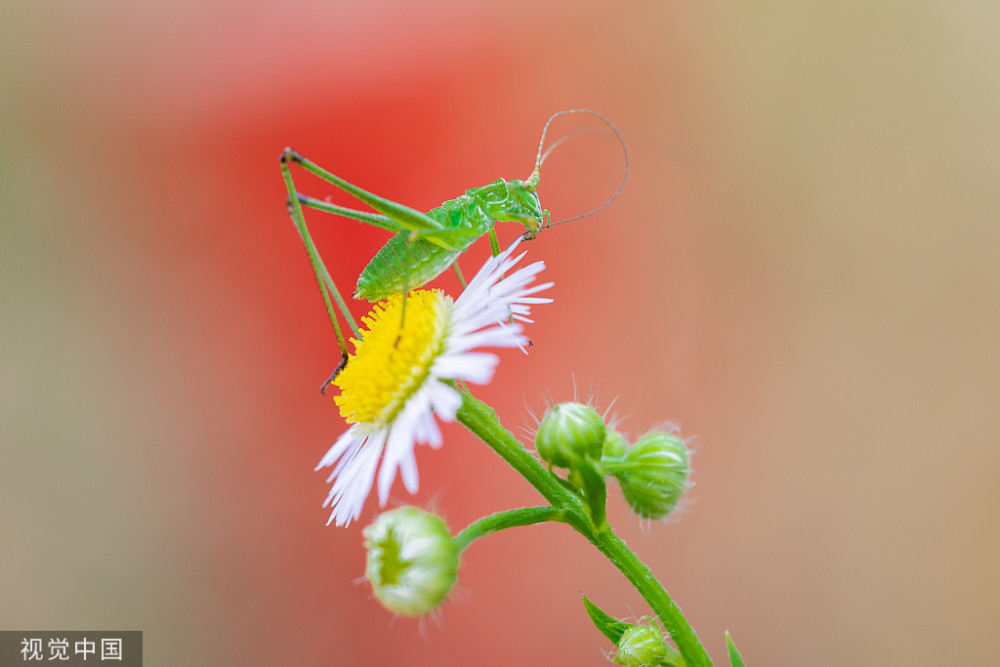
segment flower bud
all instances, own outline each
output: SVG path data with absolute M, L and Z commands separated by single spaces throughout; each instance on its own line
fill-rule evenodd
M 600 459 L 605 440 L 605 424 L 600 414 L 591 407 L 575 402 L 565 402 L 555 406 L 547 412 L 539 426 L 536 436 L 536 448 L 540 457 L 550 465 L 567 468 L 575 462 L 588 457 L 596 461 Z
M 367 553 L 366 575 L 376 595 L 385 607 L 394 612 L 412 616 L 422 615 L 434 609 L 445 597 L 456 582 L 459 562 L 459 552 L 444 521 L 437 516 L 414 507 L 404 507 L 383 513 L 363 531 Z
M 626 500 L 637 514 L 645 518 L 658 519 L 667 515 L 675 508 L 683 492 L 687 489 L 690 470 L 689 452 L 683 440 L 675 433 L 653 432 L 642 437 L 627 452 L 623 469 L 617 475 Z
M 630 625 L 624 632 L 618 644 L 618 652 L 612 661 L 630 667 L 657 667 L 668 655 L 668 648 L 665 643 L 661 632 L 656 626 Z

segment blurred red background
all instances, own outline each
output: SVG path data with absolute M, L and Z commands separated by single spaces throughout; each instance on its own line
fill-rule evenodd
M 0 112 L 2 419 L 0 627 L 7 629 L 141 629 L 149 664 L 602 664 L 609 644 L 589 625 L 578 594 L 623 617 L 648 611 L 613 568 L 564 526 L 530 527 L 491 537 L 466 552 L 458 595 L 435 624 L 390 618 L 364 585 L 361 529 L 377 512 L 374 501 L 350 529 L 326 528 L 325 477 L 311 469 L 345 427 L 332 401 L 315 391 L 339 354 L 300 243 L 286 214 L 277 156 L 287 144 L 361 187 L 424 210 L 494 178 L 527 178 L 543 122 L 553 111 L 584 106 L 602 111 L 625 131 L 633 171 L 622 197 L 605 212 L 543 234 L 526 249 L 547 262 L 555 304 L 538 308 L 530 356 L 506 352 L 495 383 L 477 392 L 513 430 L 532 424 L 526 410 L 599 383 L 601 407 L 615 403 L 632 435 L 670 419 L 696 438 L 696 483 L 688 513 L 668 525 L 641 526 L 612 491 L 611 519 L 677 600 L 719 664 L 724 664 L 723 630 L 730 628 L 750 665 L 984 664 L 992 653 L 987 630 L 997 623 L 998 371 L 997 92 L 988 85 L 999 48 L 985 27 L 997 18 L 973 3 L 891 10 L 778 2 L 761 6 L 534 2 L 476 3 L 82 3 L 20 3 L 0 9 L 3 103 Z M 457 425 L 441 451 L 418 451 L 422 488 L 414 498 L 397 486 L 392 500 L 437 508 L 456 530 L 485 513 L 538 501 L 534 491 Z M 621 153 L 610 134 L 586 134 L 566 144 L 546 163 L 540 195 L 556 219 L 585 212 L 602 202 L 621 176 Z M 309 219 L 325 258 L 345 288 L 386 237 L 381 231 L 314 213 Z M 301 174 L 302 191 L 322 197 L 334 191 Z M 489 250 L 484 242 L 463 263 L 470 274 Z

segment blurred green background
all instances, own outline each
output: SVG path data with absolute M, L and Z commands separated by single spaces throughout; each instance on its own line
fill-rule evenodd
M 564 526 L 531 527 L 492 537 L 466 552 L 458 595 L 435 624 L 392 619 L 362 582 L 361 528 L 376 514 L 374 502 L 350 529 L 326 528 L 325 477 L 311 469 L 345 427 L 331 400 L 316 391 L 338 354 L 299 241 L 286 215 L 277 155 L 287 144 L 360 186 L 424 210 L 494 178 L 528 176 L 542 125 L 551 112 L 580 106 L 601 110 L 622 128 L 632 153 L 632 173 L 622 197 L 604 213 L 545 233 L 526 249 L 546 261 L 555 304 L 538 309 L 531 354 L 505 353 L 495 383 L 478 391 L 513 429 L 532 423 L 525 412 L 599 382 L 601 405 L 615 404 L 633 435 L 669 418 L 698 438 L 693 500 L 679 521 L 645 527 L 612 492 L 611 520 L 674 595 L 719 664 L 725 664 L 723 630 L 731 630 L 749 665 L 989 665 L 1000 589 L 998 402 L 1000 395 L 999 9 L 992 3 L 644 2 L 259 2 L 15 2 L 0 8 L 0 447 L 0 629 L 143 629 L 147 665 L 604 664 L 608 643 L 589 625 L 578 594 L 623 617 L 648 611 L 613 568 Z M 533 491 L 460 427 L 450 427 L 443 451 L 420 450 L 421 493 L 411 498 L 398 484 L 392 500 L 437 508 L 455 529 L 490 511 L 537 501 Z M 557 220 L 597 206 L 621 176 L 621 157 L 611 136 L 590 133 L 565 144 L 547 163 L 540 193 Z M 347 286 L 385 237 L 380 231 L 316 214 L 309 217 L 324 255 Z M 320 197 L 334 192 L 302 176 L 303 190 Z M 464 264 L 469 272 L 488 251 L 483 243 Z

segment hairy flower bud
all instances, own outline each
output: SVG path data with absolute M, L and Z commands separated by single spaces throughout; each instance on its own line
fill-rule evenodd
M 383 513 L 363 531 L 367 553 L 366 575 L 376 595 L 383 605 L 393 612 L 413 616 L 422 615 L 434 609 L 445 597 L 456 582 L 459 562 L 459 550 L 455 544 L 445 523 L 440 517 L 414 507 L 405 507 Z
M 591 407 L 575 402 L 564 402 L 553 407 L 544 416 L 536 434 L 536 448 L 540 457 L 552 466 L 568 468 L 575 462 L 588 457 L 596 461 L 600 460 L 606 434 L 604 421 L 600 414 Z
M 630 667 L 657 667 L 668 655 L 668 648 L 665 643 L 661 631 L 656 626 L 630 625 L 624 632 L 618 644 L 618 652 L 612 661 Z
M 625 462 L 620 473 L 616 473 L 626 499 L 635 512 L 645 518 L 660 519 L 674 510 L 683 492 L 687 489 L 690 470 L 689 453 L 683 439 L 674 433 L 654 432 L 641 437 L 626 453 Z

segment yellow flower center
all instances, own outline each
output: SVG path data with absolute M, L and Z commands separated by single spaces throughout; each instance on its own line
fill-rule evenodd
M 356 350 L 334 382 L 342 392 L 334 399 L 346 421 L 352 423 L 389 424 L 396 417 L 407 401 L 423 384 L 435 359 L 440 355 L 448 329 L 451 299 L 437 290 L 415 290 L 408 293 L 403 320 L 403 297 L 396 295 L 376 304 L 368 316 L 363 318 L 362 340 L 350 339 Z

